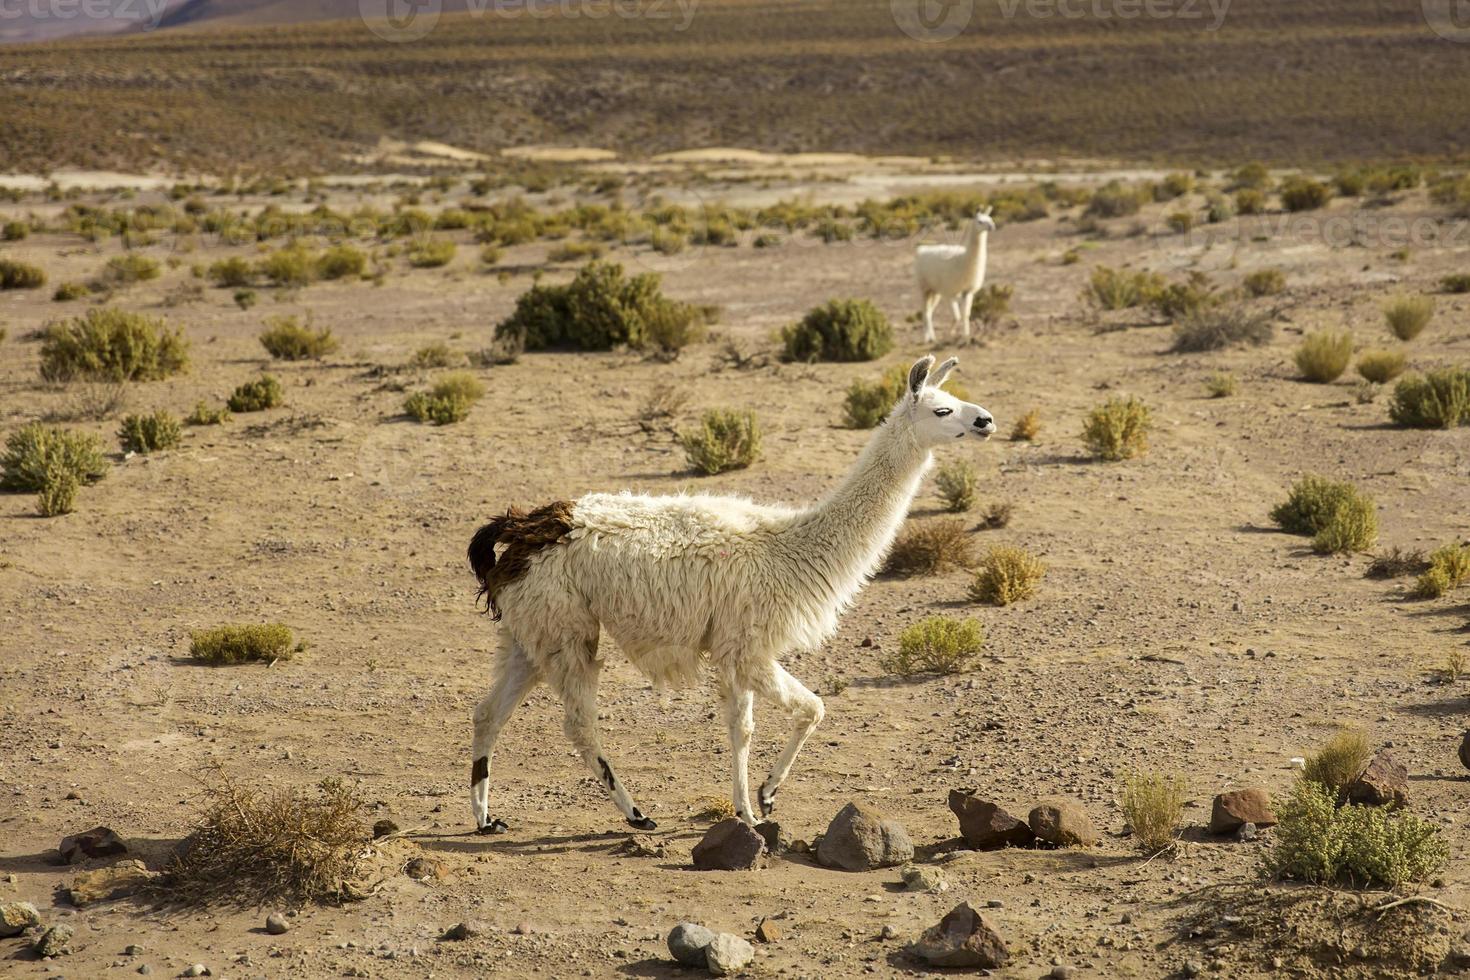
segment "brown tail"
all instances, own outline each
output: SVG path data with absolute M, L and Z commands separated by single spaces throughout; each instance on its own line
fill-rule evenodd
M 484 599 L 487 612 L 497 621 L 500 617 L 500 611 L 496 604 L 496 598 L 501 589 L 525 573 L 534 554 L 564 538 L 572 529 L 572 504 L 568 501 L 557 501 L 529 513 L 514 507 L 480 528 L 473 537 L 468 548 L 468 558 L 480 586 L 477 599 Z M 498 559 L 496 553 L 497 545 L 505 546 Z

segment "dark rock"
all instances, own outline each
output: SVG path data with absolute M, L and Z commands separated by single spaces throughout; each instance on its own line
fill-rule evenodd
M 973 968 L 992 969 L 1005 965 L 1009 955 L 1004 940 L 967 902 L 956 907 L 937 924 L 925 931 L 913 948 L 917 955 L 933 966 L 951 968 Z
M 1269 796 L 1262 788 L 1247 788 L 1219 794 L 1214 798 L 1209 828 L 1209 833 L 1222 836 L 1234 833 L 1247 823 L 1253 824 L 1258 828 L 1275 826 L 1277 820 Z
M 1458 753 L 1459 759 L 1465 768 L 1470 769 L 1470 730 L 1467 730 L 1462 738 Z
M 411 859 L 405 867 L 405 873 L 413 879 L 423 882 L 441 879 L 446 876 L 446 868 L 441 860 L 431 857 L 419 856 Z
M 1055 803 L 1039 805 L 1031 810 L 1028 819 L 1029 829 L 1041 840 L 1059 847 L 1081 846 L 1086 847 L 1095 845 L 1099 837 L 1089 817 L 1081 807 L 1071 802 L 1063 801 Z
M 375 840 L 397 833 L 400 828 L 392 819 L 384 818 L 376 821 L 373 826 L 372 831 L 372 835 Z
M 27 929 L 40 924 L 40 917 L 37 909 L 30 903 L 17 901 L 0 905 L 0 938 L 9 938 L 20 935 Z
M 127 847 L 111 829 L 104 826 L 99 826 L 81 834 L 66 837 L 60 842 L 59 849 L 63 863 L 72 864 L 85 860 L 127 854 Z
M 993 850 L 1010 846 L 1023 847 L 1031 845 L 1035 837 L 1027 824 L 1011 815 L 992 802 L 978 798 L 969 790 L 950 790 L 948 804 L 959 820 L 960 832 L 969 847 L 980 850 Z
M 914 850 L 912 842 L 903 825 L 874 809 L 861 807 L 849 802 L 835 817 L 822 837 L 817 850 L 818 861 L 823 865 L 853 871 L 863 871 L 904 864 L 913 858 Z
M 475 920 L 467 920 L 450 927 L 439 938 L 445 941 L 462 941 L 488 934 L 489 929 L 488 924 Z
M 704 967 L 706 963 L 706 950 L 715 938 L 715 934 L 704 926 L 686 922 L 676 925 L 667 938 L 667 945 L 671 954 L 677 962 L 689 966 Z
M 748 870 L 761 867 L 764 862 L 765 840 L 749 826 L 739 819 L 731 818 L 719 822 L 712 826 L 701 841 L 694 846 L 692 854 L 694 868 L 700 870 Z
M 764 839 L 768 852 L 778 855 L 786 853 L 792 849 L 793 842 L 791 834 L 783 829 L 779 823 L 775 821 L 766 820 L 756 825 L 754 829 Z
M 56 925 L 44 930 L 32 943 L 32 949 L 39 957 L 51 957 L 68 954 L 72 952 L 70 944 L 74 934 L 73 927 L 66 925 Z
M 1388 751 L 1384 750 L 1377 753 L 1367 767 L 1345 791 L 1346 801 L 1351 804 L 1374 806 L 1405 806 L 1408 801 L 1408 773 L 1406 768 L 1396 762 Z

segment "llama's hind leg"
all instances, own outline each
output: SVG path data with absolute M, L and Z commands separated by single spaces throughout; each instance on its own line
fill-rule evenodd
M 923 312 L 924 326 L 923 343 L 932 344 L 936 340 L 933 320 L 935 311 L 942 297 L 936 292 L 930 292 L 926 291 L 924 297 L 924 308 Z
M 538 682 L 537 672 L 519 645 L 510 644 L 500 656 L 495 679 L 490 694 L 477 705 L 473 714 L 474 730 L 472 744 L 471 796 L 472 810 L 477 830 L 480 834 L 501 833 L 508 829 L 505 821 L 489 818 L 488 791 L 490 763 L 494 745 L 507 720 Z
M 973 304 L 975 296 L 975 291 L 970 291 L 963 294 L 960 305 L 959 322 L 962 332 L 963 339 L 967 344 L 971 339 L 971 321 Z
M 596 641 L 592 640 L 590 648 L 583 650 L 567 650 L 559 661 L 563 668 L 553 680 L 564 702 L 564 732 L 631 827 L 642 830 L 656 830 L 656 823 L 642 813 L 615 772 L 603 749 L 597 724 L 597 695 L 601 664 L 595 658 Z
M 822 700 L 798 681 L 778 663 L 772 662 L 766 675 L 758 679 L 757 692 L 793 718 L 795 727 L 788 743 L 758 791 L 758 801 L 763 818 L 769 816 L 773 809 L 776 792 L 787 778 L 803 745 L 823 720 L 825 710 Z
M 753 692 L 748 688 L 725 685 L 722 689 L 722 697 L 731 746 L 732 788 L 732 802 L 738 819 L 752 825 L 756 822 L 750 800 L 748 784 L 748 767 L 750 748 L 754 730 Z

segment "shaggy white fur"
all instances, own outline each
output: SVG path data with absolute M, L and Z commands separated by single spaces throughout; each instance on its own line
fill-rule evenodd
M 933 343 L 935 339 L 933 318 L 935 309 L 942 300 L 949 299 L 956 322 L 961 329 L 963 339 L 968 341 L 971 335 L 971 313 L 974 295 L 984 286 L 988 259 L 988 233 L 996 229 L 988 207 L 977 214 L 967 226 L 963 245 L 922 245 L 917 248 L 915 266 L 919 287 L 924 299 L 924 343 Z
M 524 575 L 503 587 L 495 601 L 502 615 L 502 643 L 493 690 L 475 710 L 471 806 L 480 832 L 500 832 L 506 825 L 488 814 L 489 758 L 504 722 L 538 682 L 548 682 L 564 700 L 566 734 L 631 825 L 650 830 L 654 825 L 635 804 L 602 750 L 596 723 L 600 630 L 605 630 L 638 669 L 660 687 L 694 684 L 707 666 L 719 683 L 732 745 L 732 797 L 739 819 L 755 822 L 746 779 L 754 696 L 766 697 L 793 719 L 794 728 L 785 749 L 759 790 L 760 814 L 766 816 L 801 747 L 824 716 L 822 701 L 783 669 L 777 659 L 792 649 L 815 649 L 834 633 L 839 615 L 884 559 L 932 458 L 932 447 L 970 437 L 989 438 L 995 421 L 982 407 L 960 401 L 938 387 L 957 363 L 953 358 L 931 374 L 934 357 L 926 357 L 911 368 L 908 391 L 873 436 L 852 470 L 830 496 L 807 510 L 760 505 L 741 498 L 707 495 L 656 497 L 625 494 L 592 494 L 576 501 L 567 538 L 534 554 Z

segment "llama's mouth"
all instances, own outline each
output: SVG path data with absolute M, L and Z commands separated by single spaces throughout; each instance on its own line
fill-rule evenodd
M 986 431 L 972 429 L 971 431 L 983 441 L 988 441 L 994 433 L 994 430 Z M 961 438 L 964 437 L 962 433 Z

